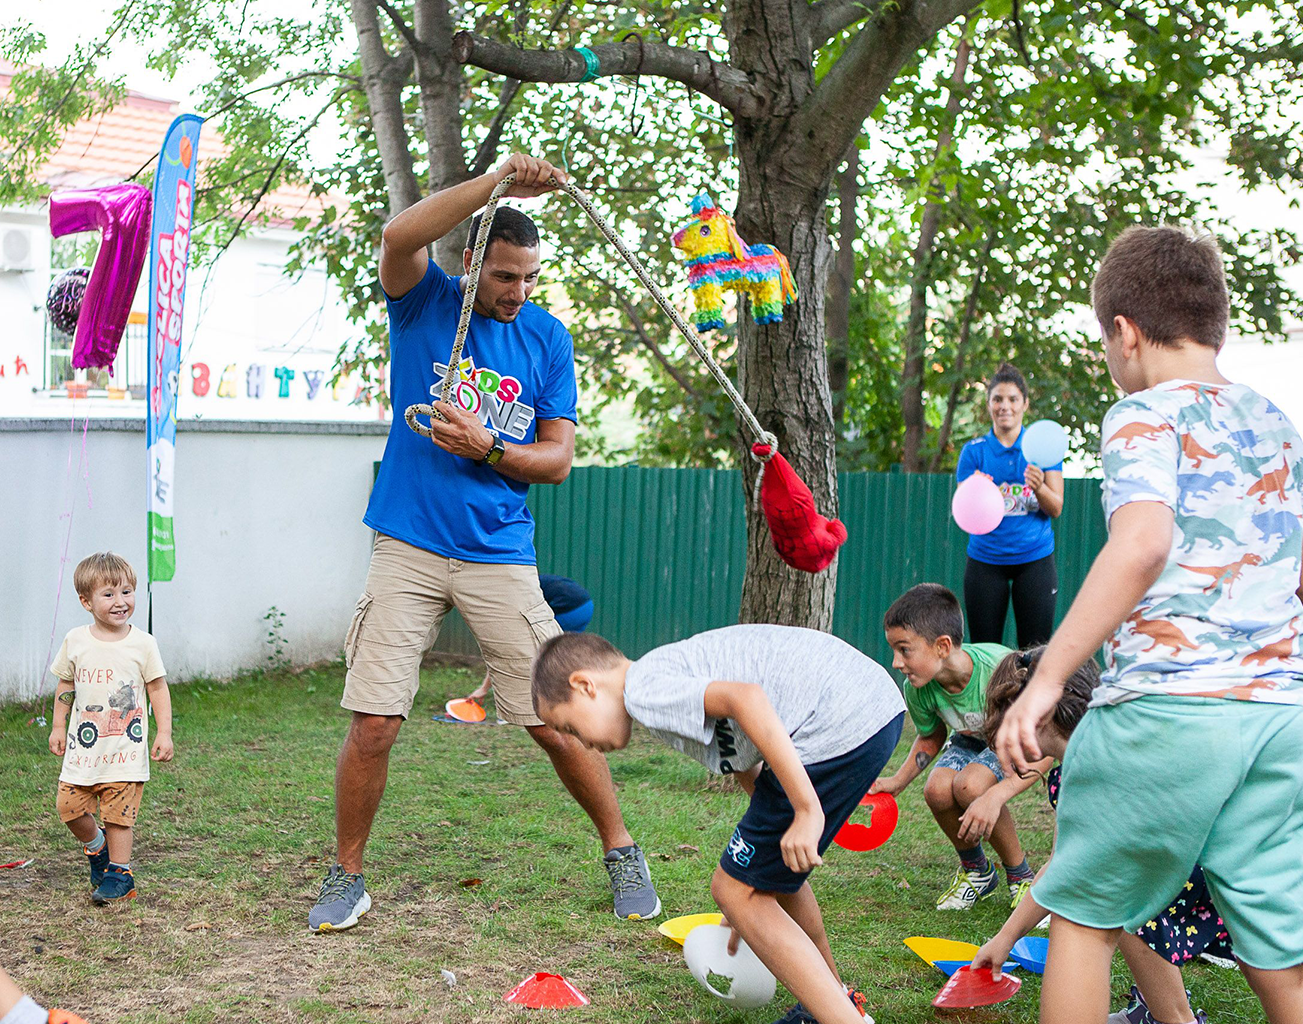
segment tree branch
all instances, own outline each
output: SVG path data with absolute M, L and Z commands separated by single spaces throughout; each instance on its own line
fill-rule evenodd
M 623 292 L 609 279 L 594 273 L 594 276 L 616 300 L 627 316 L 637 337 L 681 388 L 691 397 L 699 401 L 705 397 L 667 358 L 647 328 L 636 307 Z
M 358 50 L 363 72 L 363 85 L 390 201 L 390 217 L 394 216 L 420 199 L 404 118 L 401 90 L 411 71 L 412 56 L 405 61 L 388 55 L 381 35 L 377 9 L 373 0 L 350 0 L 351 13 L 358 40 Z
M 810 7 L 811 27 L 811 39 L 815 49 L 819 49 L 846 29 L 874 13 L 882 4 L 882 0 L 819 0 Z
M 646 43 L 635 38 L 590 47 L 599 64 L 598 76 L 647 74 L 680 82 L 710 98 L 738 117 L 755 117 L 762 114 L 766 100 L 746 74 L 725 63 L 714 61 L 706 53 L 661 43 Z M 575 50 L 522 50 L 463 30 L 453 37 L 452 50 L 455 61 L 526 82 L 579 83 L 587 74 L 585 59 Z
M 966 354 L 978 300 L 989 260 L 996 238 L 996 231 L 993 227 L 988 230 L 987 238 L 966 302 L 964 315 L 956 345 L 956 354 L 953 369 L 954 377 L 948 397 L 946 411 L 938 437 L 938 443 L 930 464 L 930 472 L 938 472 L 949 442 L 954 416 L 963 382 Z
M 415 54 L 421 54 L 426 48 L 418 38 L 412 27 L 408 25 L 400 13 L 386 0 L 375 0 L 378 6 L 383 9 L 396 29 Z
M 229 238 L 217 250 L 212 257 L 213 262 L 224 253 L 239 235 L 245 224 L 261 202 L 273 188 L 277 174 L 292 150 L 317 124 L 320 120 L 336 103 L 343 91 L 339 90 L 331 98 L 297 134 L 284 149 L 274 164 L 268 171 L 261 187 L 237 222 Z
M 859 135 L 865 118 L 870 114 L 902 68 L 927 41 L 948 24 L 979 5 L 982 0 L 901 0 L 896 4 L 883 7 L 880 16 L 873 18 L 862 28 L 790 122 L 790 149 L 823 157 L 799 169 L 805 175 L 813 174 L 816 182 L 824 180 L 825 173 L 841 159 L 848 145 Z

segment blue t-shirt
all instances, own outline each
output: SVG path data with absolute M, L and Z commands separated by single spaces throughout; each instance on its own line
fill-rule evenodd
M 403 414 L 409 405 L 437 400 L 455 336 L 462 302 L 460 279 L 447 276 L 432 260 L 421 282 L 398 300 L 386 296 L 390 328 L 390 389 L 394 419 L 364 521 L 375 531 L 446 557 L 491 564 L 535 564 L 534 523 L 526 504 L 527 484 L 506 478 L 494 469 L 446 452 L 409 428 Z M 571 337 L 559 320 L 527 301 L 513 323 L 501 323 L 473 311 L 453 400 L 477 414 L 486 427 L 507 442 L 527 444 L 535 441 L 536 420 L 576 419 L 577 393 Z
M 974 560 L 997 565 L 1013 565 L 1034 561 L 1053 553 L 1054 537 L 1049 516 L 1041 511 L 1035 494 L 1024 483 L 1027 462 L 1021 450 L 1022 430 L 1012 447 L 1005 447 L 991 430 L 983 437 L 968 442 L 961 451 L 956 472 L 957 479 L 961 482 L 978 470 L 989 475 L 999 487 L 1005 500 L 1005 512 L 1002 522 L 990 534 L 970 536 L 966 553 Z M 1062 471 L 1062 462 L 1043 469 Z

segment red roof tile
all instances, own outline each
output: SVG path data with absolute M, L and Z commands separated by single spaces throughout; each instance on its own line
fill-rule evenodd
M 153 97 L 134 91 L 129 91 L 113 109 L 78 122 L 68 131 L 61 144 L 42 169 L 43 181 L 55 187 L 90 187 L 124 180 L 155 159 L 167 128 L 180 111 L 179 101 Z M 288 184 L 273 190 L 259 203 L 259 211 L 267 213 L 272 224 L 288 227 L 296 216 L 318 214 L 325 205 L 304 186 Z M 229 150 L 214 129 L 208 127 L 201 139 L 200 188 L 202 183 L 204 157 L 222 156 Z M 0 62 L 0 93 L 6 92 L 14 67 L 6 62 Z

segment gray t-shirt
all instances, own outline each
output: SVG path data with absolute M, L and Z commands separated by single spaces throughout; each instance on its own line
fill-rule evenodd
M 628 713 L 666 743 L 705 765 L 710 771 L 723 774 L 747 770 L 763 759 L 754 745 L 733 720 L 707 717 L 704 707 L 705 690 L 714 680 L 753 683 L 762 687 L 791 738 L 803 764 L 811 765 L 856 749 L 906 709 L 898 687 L 883 668 L 844 641 L 823 632 L 796 627 L 758 624 L 723 627 L 651 651 L 628 667 L 624 698 Z

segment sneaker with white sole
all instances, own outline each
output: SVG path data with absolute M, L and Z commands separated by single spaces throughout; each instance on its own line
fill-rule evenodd
M 937 903 L 937 910 L 969 910 L 981 900 L 993 895 L 999 889 L 999 871 L 993 864 L 986 873 L 978 871 L 967 871 L 961 866 L 957 869 L 955 877 L 948 889 L 942 894 Z
M 1107 1024 L 1159 1024 L 1149 1011 L 1142 995 L 1137 987 L 1133 985 L 1130 992 L 1127 1007 L 1121 1010 L 1116 1011 L 1107 1018 Z M 1193 1024 L 1208 1024 L 1207 1014 L 1201 1010 L 1195 1013 Z M 1188 989 L 1186 993 L 1187 1000 L 1191 997 Z
M 1010 905 L 1011 909 L 1016 909 L 1033 887 L 1034 879 L 1025 879 L 1009 884 L 1010 900 Z
M 613 849 L 604 855 L 603 862 L 608 872 L 614 900 L 614 914 L 622 920 L 645 920 L 654 918 L 662 912 L 661 903 L 651 880 L 648 866 L 642 850 L 636 844 L 630 847 Z
M 316 932 L 345 930 L 354 927 L 371 908 L 371 898 L 365 890 L 363 874 L 345 872 L 340 864 L 335 864 L 322 882 L 318 898 L 309 915 L 309 930 Z

